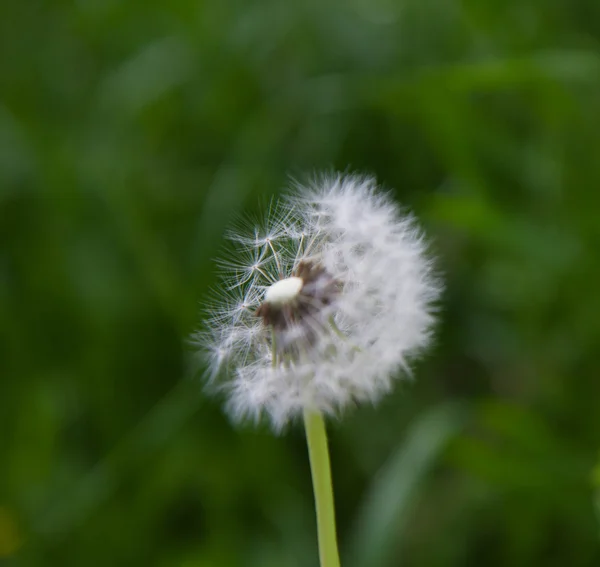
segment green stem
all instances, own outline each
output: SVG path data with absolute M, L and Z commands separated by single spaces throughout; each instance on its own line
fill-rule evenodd
M 322 415 L 318 412 L 305 411 L 304 416 L 308 447 L 312 476 L 316 508 L 319 554 L 321 567 L 340 567 L 340 563 L 337 544 L 334 503 L 330 464 L 325 424 Z

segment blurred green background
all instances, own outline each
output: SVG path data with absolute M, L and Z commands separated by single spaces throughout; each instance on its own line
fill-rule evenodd
M 371 172 L 420 218 L 431 236 L 447 281 L 437 342 L 431 353 L 379 408 L 359 407 L 331 425 L 330 439 L 344 567 L 583 566 L 600 565 L 600 531 L 595 513 L 592 474 L 600 446 L 600 3 L 596 0 L 309 0 L 203 1 L 29 0 L 0 4 L 0 566 L 314 567 L 318 564 L 310 474 L 302 430 L 294 428 L 277 438 L 264 427 L 233 428 L 194 374 L 186 339 L 199 325 L 199 302 L 215 282 L 214 261 L 231 218 L 285 188 L 290 177 L 327 169 Z

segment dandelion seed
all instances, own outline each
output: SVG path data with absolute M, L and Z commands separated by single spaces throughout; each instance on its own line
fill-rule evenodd
M 375 402 L 391 388 L 394 379 L 405 375 L 411 361 L 429 343 L 434 309 L 441 288 L 433 273 L 424 238 L 413 216 L 404 216 L 388 195 L 378 190 L 373 178 L 342 175 L 317 179 L 310 187 L 297 187 L 295 192 L 270 208 L 266 222 L 246 235 L 237 231 L 228 235 L 234 250 L 220 265 L 224 275 L 220 295 L 208 309 L 207 331 L 197 336 L 197 342 L 207 354 L 211 377 L 225 376 L 219 387 L 228 394 L 228 411 L 234 419 L 268 417 L 277 430 L 309 410 L 330 416 L 362 400 Z

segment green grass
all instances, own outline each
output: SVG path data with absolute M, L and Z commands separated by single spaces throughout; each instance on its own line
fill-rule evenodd
M 197 305 L 215 281 L 213 262 L 230 219 L 318 168 L 370 171 L 425 222 L 447 283 L 435 350 L 415 368 L 415 382 L 402 384 L 379 408 L 360 407 L 329 426 L 342 564 L 421 567 L 598 565 L 600 552 L 592 475 L 600 442 L 598 358 L 600 308 L 598 251 L 600 244 L 600 11 L 596 2 L 516 1 L 300 2 L 52 2 L 4 3 L 0 13 L 0 213 L 0 559 L 9 565 L 62 566 L 310 567 L 316 565 L 316 541 L 309 467 L 301 427 L 275 439 L 266 428 L 232 429 L 221 412 L 219 400 L 205 398 L 185 340 L 200 324 Z M 461 408 L 461 426 L 445 408 Z

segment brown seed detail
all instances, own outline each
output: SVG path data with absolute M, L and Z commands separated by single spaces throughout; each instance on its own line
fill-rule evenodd
M 291 275 L 302 279 L 303 283 L 301 290 L 293 302 L 281 306 L 277 306 L 264 302 L 257 308 L 255 314 L 263 319 L 263 323 L 267 326 L 271 326 L 276 330 L 283 330 L 295 323 L 301 322 L 305 318 L 315 319 L 319 311 L 333 302 L 340 291 L 340 284 L 325 269 L 321 264 L 308 260 L 302 260 Z

